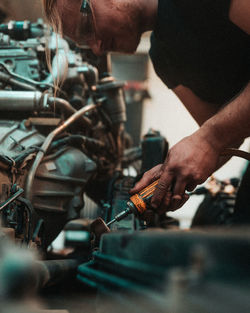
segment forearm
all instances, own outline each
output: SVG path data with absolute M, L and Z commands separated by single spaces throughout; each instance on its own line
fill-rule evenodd
M 154 208 L 160 210 L 177 210 L 183 203 L 183 198 L 185 201 L 185 190 L 191 191 L 199 184 L 203 183 L 218 167 L 221 161 L 221 156 L 226 149 L 234 146 L 250 135 L 250 83 L 241 94 L 221 110 L 216 113 L 201 125 L 200 129 L 193 134 L 184 138 L 170 149 L 167 157 L 163 165 L 156 167 L 145 173 L 143 177 L 136 185 L 132 192 L 135 193 L 146 187 L 150 183 L 159 178 L 151 203 Z M 172 193 L 172 197 L 169 201 L 169 189 Z
M 243 92 L 216 114 L 205 122 L 197 132 L 197 135 L 202 137 L 208 141 L 217 151 L 222 153 L 224 149 L 235 146 L 235 143 L 238 143 L 242 141 L 247 137 L 250 136 L 250 82 Z
M 232 158 L 232 154 L 229 154 L 233 152 L 224 150 L 222 153 L 223 155 L 219 157 L 219 162 L 216 169 L 214 170 L 218 170 L 221 167 Z M 238 142 L 240 143 L 233 145 L 235 144 L 230 145 L 230 148 L 233 148 L 238 149 L 243 142 L 243 141 Z M 225 156 L 224 154 L 225 152 Z

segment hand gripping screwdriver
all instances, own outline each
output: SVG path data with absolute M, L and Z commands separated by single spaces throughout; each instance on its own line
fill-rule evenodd
M 138 193 L 135 194 L 131 196 L 127 203 L 127 208 L 123 211 L 114 217 L 115 218 L 108 223 L 107 222 L 107 226 L 109 226 L 115 222 L 120 221 L 126 217 L 130 214 L 133 213 L 138 216 L 139 215 L 141 215 L 149 208 L 151 199 L 155 190 L 159 180 L 156 180 L 148 186 L 146 187 Z
M 109 226 L 115 222 L 123 219 L 130 214 L 133 213 L 138 216 L 138 215 L 142 214 L 147 210 L 150 205 L 150 202 L 157 185 L 159 181 L 159 179 L 158 179 L 142 190 L 139 193 L 132 195 L 127 203 L 127 207 L 126 210 L 122 211 L 122 212 L 115 216 L 115 218 L 108 223 L 107 222 L 107 226 Z M 240 150 L 229 148 L 230 149 L 225 149 L 225 150 L 222 155 L 224 156 L 227 155 L 233 156 L 233 155 L 242 157 L 250 161 L 250 154 Z M 192 192 L 194 193 L 186 193 L 191 195 L 196 193 Z

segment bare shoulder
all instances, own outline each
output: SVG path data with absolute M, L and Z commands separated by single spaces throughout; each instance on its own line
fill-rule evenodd
M 244 31 L 249 34 L 250 34 L 250 1 L 248 0 L 231 0 L 230 10 L 229 15 L 230 20 Z

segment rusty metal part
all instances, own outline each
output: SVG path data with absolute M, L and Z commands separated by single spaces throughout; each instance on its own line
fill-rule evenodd
M 7 238 L 11 239 L 13 242 L 15 239 L 15 230 L 12 228 L 5 227 L 1 227 L 0 229 L 3 234 L 7 236 Z
M 31 125 L 38 126 L 45 126 L 58 127 L 59 123 L 60 125 L 61 119 L 59 118 L 49 118 L 35 117 L 31 117 L 26 120 L 25 120 L 24 124 L 26 128 L 33 126 Z
M 102 218 L 99 217 L 91 223 L 90 228 L 91 232 L 95 235 L 95 239 L 98 240 L 100 239 L 103 234 L 111 232 L 109 228 Z
M 55 137 L 65 130 L 68 127 L 78 119 L 84 114 L 89 111 L 93 110 L 97 107 L 96 106 L 95 104 L 89 104 L 78 111 L 71 116 L 61 125 L 49 134 L 41 147 L 41 149 L 37 154 L 35 160 L 27 177 L 25 191 L 26 189 L 26 195 L 27 199 L 32 200 L 32 187 L 34 180 L 35 175 L 38 168 L 51 143 Z
M 83 218 L 78 218 L 80 219 L 75 219 L 71 221 L 70 221 L 65 225 L 64 229 L 65 231 L 70 230 L 87 230 L 89 231 L 91 224 L 94 221 L 89 219 Z

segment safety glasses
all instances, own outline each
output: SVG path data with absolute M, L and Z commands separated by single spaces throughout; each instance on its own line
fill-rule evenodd
M 80 12 L 84 15 L 92 14 L 92 13 L 90 5 L 90 0 L 83 0 L 81 5 Z
M 81 14 L 82 12 L 82 16 L 79 29 L 79 36 L 80 40 L 77 42 L 80 44 L 88 44 L 89 41 L 91 41 L 95 40 L 95 33 L 94 18 L 92 10 L 90 4 L 90 0 L 83 0 L 80 9 Z

